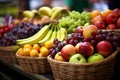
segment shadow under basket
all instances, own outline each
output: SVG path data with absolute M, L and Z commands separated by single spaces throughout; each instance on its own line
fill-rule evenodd
M 15 55 L 16 52 L 12 49 L 16 46 L 7 46 L 3 47 L 0 47 L 0 58 L 4 63 L 11 64 L 18 64 L 18 62 Z
M 41 74 L 48 73 L 52 72 L 51 69 L 50 65 L 47 59 L 47 57 L 40 57 L 42 58 L 38 57 L 31 57 L 21 56 L 17 54 L 19 53 L 16 53 L 16 57 L 20 65 L 20 66 L 25 72 L 30 73 L 36 73 Z
M 58 61 L 51 58 L 53 57 L 49 56 L 47 58 L 48 60 L 52 69 L 52 70 L 55 80 L 112 80 L 112 77 L 113 75 L 115 62 L 116 54 L 119 53 L 119 48 L 116 48 L 118 49 L 109 56 L 103 60 L 102 60 L 98 62 L 90 63 L 73 63 Z

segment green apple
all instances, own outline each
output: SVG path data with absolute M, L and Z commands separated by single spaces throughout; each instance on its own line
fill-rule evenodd
M 60 52 L 56 53 L 56 54 L 54 58 L 56 60 L 61 61 L 65 61 L 63 57 L 61 56 L 61 52 Z
M 94 54 L 89 57 L 88 58 L 88 63 L 97 62 L 104 59 L 105 58 L 101 55 L 102 54 L 96 53 Z
M 71 56 L 69 60 L 69 62 L 74 63 L 86 63 L 87 62 L 85 58 L 85 57 L 80 54 L 75 54 Z

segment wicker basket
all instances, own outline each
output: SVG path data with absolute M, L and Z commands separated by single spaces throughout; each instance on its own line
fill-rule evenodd
M 52 72 L 51 69 L 50 65 L 46 57 L 38 58 L 40 57 L 29 57 L 23 56 L 19 56 L 17 52 L 16 55 L 16 56 L 19 63 L 21 67 L 25 72 L 32 73 L 36 73 L 41 74 L 48 73 Z
M 15 53 L 14 48 L 18 46 L 6 46 L 4 47 L 0 47 L 0 58 L 4 63 L 13 64 L 18 64 L 18 62 L 15 55 L 16 51 Z
M 114 69 L 114 66 L 116 55 L 119 51 L 119 49 L 117 49 L 113 54 L 101 61 L 93 63 L 71 63 L 67 62 L 57 61 L 51 58 L 51 56 L 48 56 L 47 58 L 49 62 L 52 69 L 55 80 L 112 80 L 113 73 Z

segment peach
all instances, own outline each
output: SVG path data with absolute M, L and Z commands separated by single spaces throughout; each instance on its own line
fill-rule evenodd
M 94 25 L 88 25 L 90 26 L 85 26 L 87 27 L 83 28 L 83 36 L 86 38 L 93 38 L 96 34 L 98 30 L 98 28 Z

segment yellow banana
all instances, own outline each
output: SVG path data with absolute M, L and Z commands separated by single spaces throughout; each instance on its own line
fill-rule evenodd
M 57 28 L 57 36 L 56 36 L 59 41 L 60 41 L 60 39 L 61 35 L 59 25 Z
M 52 41 L 57 37 L 56 26 L 53 26 L 54 29 L 53 30 L 52 37 L 51 35 L 50 41 Z
M 51 36 L 53 32 L 53 29 L 50 29 L 46 36 L 41 40 L 38 42 L 41 46 L 42 45 L 47 41 L 50 40 Z M 51 27 L 53 28 L 52 25 Z
M 52 12 L 51 8 L 46 6 L 42 6 L 44 7 L 39 8 L 38 13 L 39 11 L 40 15 L 43 15 L 44 14 L 48 16 L 51 16 Z
M 60 28 L 60 41 L 61 41 L 65 40 L 67 36 L 67 32 L 64 28 Z
M 44 38 L 45 35 L 46 37 L 47 32 L 48 34 L 49 29 L 51 26 L 52 25 L 47 25 L 45 26 L 38 32 L 34 35 L 28 38 L 24 39 L 16 40 L 17 44 L 21 45 L 25 44 L 29 44 L 34 45 L 32 44 L 39 43 L 37 42 Z
M 63 8 L 59 6 L 56 6 L 52 8 L 52 12 L 53 14 L 56 10 L 61 9 Z

